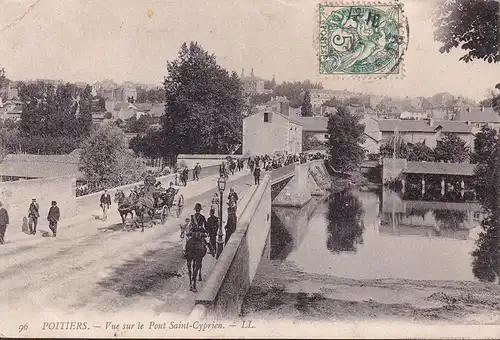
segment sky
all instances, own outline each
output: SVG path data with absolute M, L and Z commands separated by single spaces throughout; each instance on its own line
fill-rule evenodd
M 216 55 L 218 63 L 230 71 L 235 70 L 239 75 L 244 68 L 247 75 L 252 67 L 257 76 L 270 79 L 274 73 L 277 82 L 308 79 L 322 82 L 326 88 L 357 91 L 392 96 L 430 96 L 439 92 L 448 92 L 478 100 L 483 99 L 489 89 L 500 82 L 500 65 L 477 61 L 467 64 L 458 60 L 462 54 L 459 50 L 444 55 L 439 53 L 439 44 L 433 41 L 434 28 L 430 21 L 433 5 L 432 1 L 416 0 L 404 0 L 403 4 L 410 28 L 409 46 L 404 59 L 404 75 L 398 79 L 359 79 L 318 76 L 314 34 L 317 23 L 316 1 L 312 0 L 55 0 L 0 0 L 0 66 L 5 68 L 9 78 L 16 80 L 43 78 L 91 82 L 105 78 L 121 82 L 126 80 L 159 85 L 166 75 L 166 62 L 176 58 L 179 48 L 184 41 L 197 41 L 203 48 Z

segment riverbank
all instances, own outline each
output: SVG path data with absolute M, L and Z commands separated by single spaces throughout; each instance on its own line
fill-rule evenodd
M 431 324 L 500 324 L 500 285 L 468 281 L 444 281 L 430 280 L 384 279 L 357 280 L 309 273 L 302 271 L 289 262 L 262 261 L 254 282 L 246 297 L 241 314 L 243 318 L 303 321 L 343 321 L 347 322 L 360 321 L 398 321 Z

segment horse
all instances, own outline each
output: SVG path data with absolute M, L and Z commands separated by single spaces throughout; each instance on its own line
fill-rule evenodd
M 187 233 L 186 236 L 190 237 L 186 243 L 186 258 L 188 270 L 189 279 L 190 283 L 190 291 L 197 292 L 196 284 L 198 276 L 200 281 L 202 280 L 201 275 L 202 261 L 207 252 L 206 246 L 205 239 L 208 235 L 203 229 L 194 229 L 197 230 L 203 230 L 201 231 L 194 231 L 192 230 Z
M 133 217 L 134 205 L 134 201 L 136 201 L 132 198 L 132 194 L 127 198 L 123 192 L 122 190 L 118 190 L 115 194 L 115 199 L 114 197 L 115 204 L 116 202 L 118 206 L 118 210 L 122 219 L 122 225 L 125 226 L 126 217 L 130 214 L 132 219 Z
M 152 197 L 140 197 L 136 202 L 133 207 L 136 215 L 136 226 L 138 226 L 137 219 L 139 221 L 141 228 L 141 232 L 144 232 L 144 216 L 147 215 L 150 217 L 152 225 L 155 225 L 154 217 L 155 213 L 154 201 Z

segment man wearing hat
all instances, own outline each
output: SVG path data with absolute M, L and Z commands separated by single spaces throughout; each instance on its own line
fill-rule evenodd
M 218 231 L 219 220 L 218 219 L 215 215 L 215 211 L 212 207 L 210 210 L 210 215 L 206 223 L 206 229 L 209 235 L 210 243 L 212 249 L 216 249 L 216 239 Z
M 58 207 L 57 208 L 57 204 L 56 200 L 51 202 L 51 207 L 49 210 L 48 214 L 47 219 L 49 222 L 49 227 L 50 229 L 53 233 L 53 237 L 56 237 L 57 229 L 57 224 L 59 220 L 60 216 L 60 211 Z
M 191 215 L 191 225 L 192 227 L 205 228 L 206 226 L 206 220 L 205 216 L 201 214 L 202 207 L 200 203 L 196 203 L 195 206 L 194 211 L 195 209 L 195 214 L 193 215 Z
M 107 190 L 106 188 L 100 198 L 100 205 L 103 211 L 103 220 L 106 220 L 107 218 L 107 211 L 109 210 L 111 203 L 111 197 Z
M 32 198 L 32 201 L 29 207 L 28 215 L 29 223 L 30 234 L 35 235 L 36 233 L 37 224 L 39 216 L 39 205 L 36 201 L 36 198 Z

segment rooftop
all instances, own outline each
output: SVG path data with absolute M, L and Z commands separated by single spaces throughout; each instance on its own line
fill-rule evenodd
M 457 163 L 449 163 L 427 162 L 416 162 L 408 161 L 407 164 L 407 168 L 403 170 L 403 173 L 425 174 L 444 175 L 474 176 L 475 164 Z
M 379 125 L 380 131 L 385 132 L 394 132 L 397 126 L 398 132 L 434 132 L 441 128 L 443 132 L 456 133 L 472 133 L 472 127 L 464 122 L 460 121 L 438 120 L 433 121 L 433 125 L 432 127 L 429 120 L 409 120 L 387 119 L 379 119 Z
M 473 108 L 463 109 L 456 114 L 454 121 L 460 121 L 464 122 L 469 121 L 474 123 L 478 122 L 479 123 L 499 123 L 500 119 L 499 115 L 490 107 L 481 109 L 480 107 Z
M 46 155 L 24 154 L 8 154 L 0 165 L 0 174 L 3 176 L 21 177 L 32 178 L 41 178 L 58 177 L 70 175 L 75 175 L 79 179 L 84 179 L 83 174 L 78 170 L 79 162 L 80 149 L 76 149 L 72 153 L 64 155 Z
M 329 117 L 323 117 L 319 116 L 315 117 L 306 117 L 298 116 L 296 121 L 299 121 L 303 127 L 303 131 L 306 132 L 325 132 L 327 131 L 328 121 Z

